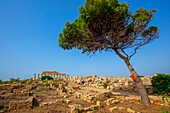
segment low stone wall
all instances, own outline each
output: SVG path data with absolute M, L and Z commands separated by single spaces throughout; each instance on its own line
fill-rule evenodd
M 129 77 L 112 77 L 114 76 L 105 77 L 89 76 L 85 77 L 77 76 L 72 76 L 74 77 L 70 77 L 69 80 L 76 83 L 81 83 L 81 81 L 84 81 L 84 86 L 89 86 L 99 88 L 105 88 L 101 85 L 104 83 L 108 84 L 107 85 L 106 89 L 120 90 L 124 91 L 137 92 L 138 90 L 135 86 L 135 84 L 133 80 Z M 151 85 L 152 76 L 144 76 L 146 77 L 141 77 L 141 79 L 144 85 L 147 90 L 148 94 L 153 94 L 152 88 Z
M 34 106 L 39 106 L 37 100 L 33 97 L 31 97 L 26 100 L 14 101 L 10 101 L 9 105 L 9 109 L 12 110 L 19 109 L 23 108 L 28 109 Z

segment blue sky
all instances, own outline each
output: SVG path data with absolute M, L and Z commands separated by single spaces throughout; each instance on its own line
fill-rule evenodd
M 23 79 L 33 77 L 33 73 L 40 73 L 46 70 L 52 70 L 71 75 L 94 75 L 94 74 L 102 76 L 129 76 L 130 74 L 125 64 L 115 53 L 105 52 L 90 57 L 78 50 L 74 50 L 66 51 L 62 49 L 58 46 L 58 35 L 62 30 L 67 21 L 73 22 L 72 21 L 79 16 L 78 8 L 82 5 L 84 5 L 84 0 L 16 0 L 0 0 L 0 79 L 5 80 L 9 78 L 19 78 Z M 169 26 L 170 18 L 169 7 L 170 1 L 166 0 L 159 1 L 151 0 L 120 0 L 120 2 L 124 1 L 130 3 L 130 8 L 133 12 L 137 9 L 141 7 L 148 9 L 158 9 L 154 19 L 151 23 L 153 25 L 157 25 L 160 29 L 160 38 L 149 44 L 142 47 L 132 59 L 131 62 L 138 74 L 143 75 L 152 75 L 155 73 L 170 73 L 170 43 L 170 36 L 169 38 L 170 30 L 170 24 Z

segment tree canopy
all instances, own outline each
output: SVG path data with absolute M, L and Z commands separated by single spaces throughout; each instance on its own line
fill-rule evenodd
M 85 5 L 86 6 L 81 6 L 79 9 L 80 15 L 73 23 L 67 22 L 65 27 L 62 32 L 59 36 L 59 46 L 64 49 L 68 50 L 73 48 L 74 47 L 78 49 L 82 50 L 83 53 L 94 53 L 98 51 L 109 51 L 116 50 L 122 53 L 129 59 L 135 54 L 137 49 L 146 44 L 152 41 L 156 38 L 158 38 L 159 32 L 159 30 L 157 26 L 149 26 L 150 21 L 152 20 L 156 11 L 157 10 L 148 10 L 143 8 L 137 9 L 134 15 L 129 9 L 129 5 L 125 2 L 119 3 L 118 0 L 86 0 Z M 125 51 L 127 49 L 131 49 L 132 52 L 129 55 L 129 53 Z
M 138 9 L 134 14 L 129 10 L 129 5 L 124 2 L 121 3 L 117 0 L 86 0 L 85 5 L 80 7 L 79 11 L 80 15 L 73 23 L 67 22 L 65 27 L 62 32 L 59 36 L 59 46 L 64 49 L 68 50 L 74 48 L 82 50 L 82 53 L 94 53 L 98 51 L 100 52 L 105 51 L 114 51 L 120 58 L 124 60 L 131 74 L 131 77 L 135 82 L 137 88 L 141 97 L 141 102 L 149 105 L 150 101 L 145 88 L 139 76 L 133 67 L 130 62 L 131 57 L 133 56 L 140 47 L 151 42 L 155 39 L 159 37 L 159 30 L 157 26 L 150 26 L 150 22 L 153 18 L 156 10 L 149 10 L 142 8 Z

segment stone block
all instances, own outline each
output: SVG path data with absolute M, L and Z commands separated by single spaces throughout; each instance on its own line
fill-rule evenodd
M 140 102 L 140 100 L 141 100 L 139 96 L 129 96 L 124 98 L 126 99 L 124 100 L 131 102 Z
M 135 113 L 135 110 L 131 109 L 132 108 L 127 108 L 127 112 L 130 113 Z
M 124 101 L 125 100 L 125 96 L 115 96 L 115 99 L 120 101 Z
M 33 106 L 37 106 L 35 107 L 39 106 L 39 104 L 37 100 L 35 98 L 31 97 L 30 98 L 26 100 L 16 101 L 10 101 L 9 106 L 10 111 L 11 110 L 24 108 L 28 109 Z
M 71 113 L 80 113 L 79 110 L 80 112 L 79 108 L 80 110 L 81 106 L 82 105 L 76 104 L 72 105 L 68 105 L 68 107 L 72 108 L 70 109 Z
M 21 90 L 17 89 L 14 89 L 13 92 L 14 95 L 17 96 L 21 96 L 22 95 Z
M 113 108 L 109 108 L 110 113 L 111 112 L 115 112 L 113 111 L 115 110 L 119 107 L 111 107 Z
M 2 89 L 8 90 L 11 89 L 11 85 L 9 84 L 3 84 L 2 87 Z
M 96 103 L 97 107 L 98 105 L 100 109 L 102 107 L 102 105 L 101 101 L 97 101 Z
M 116 98 L 110 98 L 106 100 L 106 104 L 107 106 L 111 106 L 112 101 Z
M 87 102 L 92 103 L 94 103 L 96 100 L 97 99 L 93 96 L 88 96 L 87 98 Z

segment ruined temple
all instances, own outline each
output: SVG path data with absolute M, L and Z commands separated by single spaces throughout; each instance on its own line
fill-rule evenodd
M 61 78 L 67 78 L 68 76 L 68 74 L 63 74 L 56 71 L 44 71 L 40 74 L 38 74 L 38 80 L 39 79 L 43 76 L 50 76 L 54 78 L 54 79 L 58 78 L 56 79 Z M 34 80 L 36 80 L 37 78 L 36 74 L 34 74 Z

